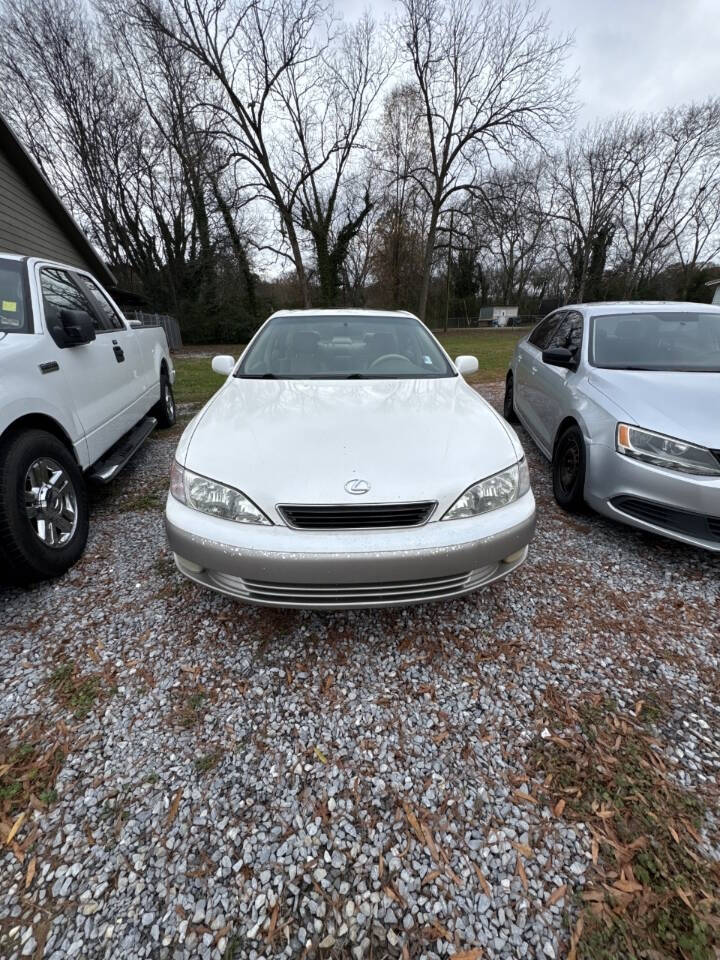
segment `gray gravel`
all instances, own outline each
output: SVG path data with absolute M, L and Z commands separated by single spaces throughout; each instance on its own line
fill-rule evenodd
M 0 954 L 15 957 L 211 958 L 284 956 L 441 957 L 480 946 L 486 958 L 560 958 L 566 954 L 573 899 L 588 875 L 591 836 L 536 801 L 537 786 L 524 775 L 528 748 L 542 732 L 541 717 L 548 687 L 572 699 L 585 691 L 606 693 L 623 709 L 652 696 L 666 705 L 658 722 L 679 782 L 692 789 L 716 783 L 719 773 L 717 678 L 720 658 L 720 559 L 589 516 L 578 519 L 561 514 L 552 502 L 547 465 L 525 436 L 540 521 L 529 561 L 518 574 L 468 598 L 400 610 L 333 613 L 264 610 L 204 591 L 176 574 L 165 544 L 161 507 L 176 436 L 152 439 L 114 486 L 94 495 L 90 542 L 83 561 L 61 580 L 24 591 L 0 588 L 0 729 L 11 742 L 34 717 L 51 729 L 66 723 L 72 747 L 55 784 L 57 801 L 31 815 L 15 838 L 21 843 L 38 830 L 22 864 L 7 845 L 0 853 Z M 80 720 L 55 697 L 47 679 L 62 661 L 103 679 L 89 715 Z M 25 889 L 28 860 L 36 856 L 36 875 Z M 563 884 L 567 895 L 548 906 L 548 898 Z M 500 386 L 482 388 L 497 404 Z

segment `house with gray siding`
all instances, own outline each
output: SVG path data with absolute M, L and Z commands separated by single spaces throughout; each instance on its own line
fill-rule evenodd
M 107 287 L 115 287 L 115 278 L 4 118 L 0 114 L 0 251 L 47 258 L 83 268 L 89 271 Z

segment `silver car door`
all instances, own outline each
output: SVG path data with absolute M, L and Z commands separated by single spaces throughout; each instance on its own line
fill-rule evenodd
M 549 315 L 536 326 L 527 339 L 519 347 L 515 378 L 515 406 L 520 417 L 536 440 L 541 440 L 541 424 L 538 404 L 542 402 L 538 381 L 538 372 L 542 365 L 541 355 L 565 311 L 561 311 Z
M 575 370 L 547 364 L 541 360 L 536 377 L 538 389 L 537 411 L 540 440 L 542 444 L 548 451 L 552 450 L 557 429 L 566 415 L 571 412 L 572 402 L 572 386 L 578 375 Z M 579 362 L 583 333 L 583 315 L 576 311 L 567 311 L 562 316 L 559 323 L 555 328 L 545 349 L 560 347 L 570 350 L 575 353 Z

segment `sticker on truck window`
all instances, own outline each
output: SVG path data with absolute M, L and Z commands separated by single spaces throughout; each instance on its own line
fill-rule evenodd
M 3 300 L 2 303 L 2 309 L 4 312 L 15 313 L 17 310 L 17 301 Z

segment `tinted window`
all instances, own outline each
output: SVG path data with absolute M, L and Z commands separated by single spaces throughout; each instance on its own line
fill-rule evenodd
M 549 348 L 562 347 L 574 351 L 579 350 L 582 343 L 583 327 L 583 320 L 582 315 L 574 311 L 570 311 L 563 316 L 553 333 L 548 344 Z
M 25 269 L 23 263 L 7 260 L 0 260 L 0 333 L 28 333 L 32 331 L 30 316 L 30 304 L 26 294 Z
M 111 304 L 102 290 L 94 281 L 87 277 L 83 276 L 78 276 L 77 278 L 104 322 L 106 328 L 124 330 L 125 326 L 115 309 Z
M 79 310 L 87 312 L 92 318 L 96 330 L 101 331 L 106 329 L 93 309 L 88 299 L 66 271 L 54 268 L 43 268 L 41 272 L 41 290 L 43 298 L 43 308 L 49 326 L 58 320 L 59 309 Z
M 542 350 L 546 349 L 555 326 L 563 314 L 555 313 L 550 315 L 540 322 L 533 330 L 528 338 L 528 342 Z
M 270 320 L 249 348 L 236 374 L 240 377 L 258 377 L 331 379 L 358 378 L 418 378 L 449 377 L 454 375 L 443 353 L 422 323 L 411 316 L 345 315 L 315 315 L 281 316 Z
M 599 315 L 592 318 L 590 362 L 597 366 L 610 368 L 702 372 L 720 372 L 720 313 L 709 313 L 690 311 L 662 312 L 645 312 Z

